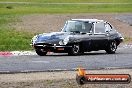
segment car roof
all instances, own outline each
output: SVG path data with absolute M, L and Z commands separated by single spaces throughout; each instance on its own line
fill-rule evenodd
M 91 22 L 104 22 L 104 20 L 92 19 L 72 19 L 72 21 L 78 21 Z

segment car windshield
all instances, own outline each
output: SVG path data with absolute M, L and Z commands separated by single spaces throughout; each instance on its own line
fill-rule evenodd
M 62 31 L 63 32 L 80 32 L 78 33 L 82 32 L 86 33 L 90 33 L 90 32 L 92 28 L 92 23 L 80 21 L 67 21 Z

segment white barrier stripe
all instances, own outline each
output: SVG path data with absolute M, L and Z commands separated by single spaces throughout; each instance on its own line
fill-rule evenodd
M 14 55 L 12 56 L 16 56 L 29 55 L 35 55 L 37 54 L 33 51 L 12 51 L 10 52 Z

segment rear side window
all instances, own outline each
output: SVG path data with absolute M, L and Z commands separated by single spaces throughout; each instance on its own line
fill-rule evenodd
M 92 27 L 92 23 L 86 22 L 76 22 L 75 26 L 75 30 L 78 31 L 88 33 L 90 33 L 90 31 Z
M 95 26 L 95 33 L 105 33 L 105 26 L 104 22 L 99 22 L 101 23 L 96 23 Z
M 83 32 L 90 33 L 90 32 L 92 29 L 92 23 L 86 22 L 84 22 L 84 27 Z

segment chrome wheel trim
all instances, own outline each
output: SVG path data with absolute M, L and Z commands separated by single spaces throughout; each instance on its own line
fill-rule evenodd
M 73 47 L 73 51 L 76 55 L 79 51 L 79 45 L 74 45 Z
M 46 51 L 44 49 L 40 49 L 40 51 L 45 53 Z
M 117 48 L 116 43 L 117 42 L 111 42 L 111 43 L 110 47 L 111 51 L 115 52 Z

